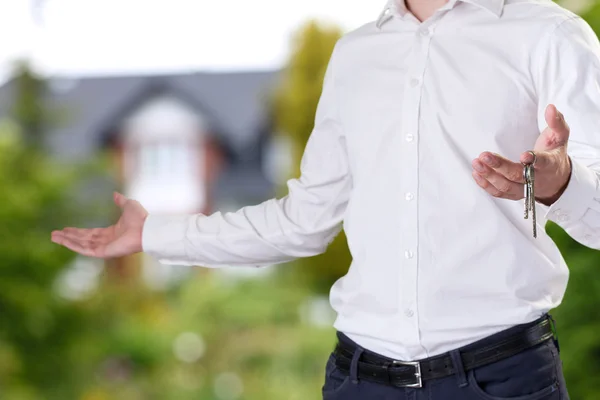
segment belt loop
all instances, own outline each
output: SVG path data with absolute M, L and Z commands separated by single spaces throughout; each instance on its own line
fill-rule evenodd
M 362 347 L 358 346 L 357 347 L 353 355 L 353 356 L 350 368 L 350 378 L 352 382 L 352 383 L 357 384 L 358 382 L 358 362 L 364 350 Z
M 560 348 L 558 339 L 558 335 L 556 326 L 556 322 L 554 318 L 551 314 L 547 314 L 551 322 L 553 334 L 553 340 L 559 354 L 560 354 Z
M 459 387 L 462 388 L 468 386 L 468 382 L 460 351 L 457 349 L 450 352 L 450 354 L 456 374 Z

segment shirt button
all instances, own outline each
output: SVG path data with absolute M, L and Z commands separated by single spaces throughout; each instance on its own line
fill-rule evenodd
M 561 222 L 565 222 L 569 220 L 569 216 L 565 214 L 561 214 L 558 218 L 559 221 Z
M 431 35 L 431 30 L 426 28 L 425 28 L 420 31 L 420 33 L 421 35 L 426 37 Z
M 420 83 L 420 79 L 416 78 L 412 78 L 410 81 L 410 85 L 413 87 L 415 87 L 419 85 Z
M 586 241 L 591 242 L 593 240 L 594 236 L 589 234 L 585 235 L 585 237 Z
M 408 259 L 412 259 L 414 255 L 412 251 L 408 250 L 406 250 L 405 253 L 405 258 Z
M 405 138 L 406 141 L 408 142 L 412 142 L 414 140 L 414 136 L 411 134 L 407 134 Z
M 404 312 L 406 316 L 406 317 L 410 318 L 414 316 L 414 311 L 411 309 L 406 309 Z
M 414 195 L 413 194 L 409 192 L 410 193 L 406 193 L 405 198 L 408 201 L 410 201 L 414 199 Z

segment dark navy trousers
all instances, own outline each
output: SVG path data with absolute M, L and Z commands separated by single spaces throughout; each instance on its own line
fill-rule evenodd
M 368 381 L 363 379 L 357 379 L 355 365 L 351 368 L 355 376 L 339 370 L 335 365 L 335 357 L 332 353 L 327 363 L 325 382 L 322 391 L 324 400 L 569 400 L 564 379 L 561 362 L 556 340 L 552 339 L 516 355 L 467 372 L 463 370 L 459 374 L 424 382 L 422 388 L 398 388 Z M 517 326 L 460 349 L 454 350 L 452 359 L 461 360 L 457 355 L 461 351 L 495 341 L 509 335 L 523 327 Z M 367 349 L 363 349 L 343 334 L 338 332 L 338 339 L 358 346 L 358 352 L 377 354 Z M 353 364 L 357 362 L 359 357 L 354 356 Z

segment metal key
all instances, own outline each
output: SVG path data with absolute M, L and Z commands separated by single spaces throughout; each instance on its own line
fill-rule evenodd
M 530 203 L 529 199 L 530 195 L 529 191 L 528 176 L 530 173 L 528 172 L 528 168 L 529 168 L 528 164 L 523 164 L 524 167 L 523 172 L 523 178 L 525 182 L 524 187 L 524 219 L 528 219 L 529 213 Z
M 531 152 L 534 156 L 534 162 L 530 164 L 524 164 L 524 169 L 523 174 L 525 182 L 524 189 L 525 201 L 524 214 L 524 218 L 528 219 L 530 212 L 532 216 L 533 228 L 533 237 L 536 238 L 537 236 L 536 206 L 534 187 L 535 177 L 535 171 L 534 167 L 536 158 L 535 153 Z

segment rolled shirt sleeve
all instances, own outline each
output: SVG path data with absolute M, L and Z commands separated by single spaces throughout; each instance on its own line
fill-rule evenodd
M 563 113 L 570 128 L 570 139 L 568 145 L 568 152 L 572 166 L 572 173 L 566 189 L 558 201 L 548 207 L 542 207 L 546 212 L 546 219 L 556 222 L 573 238 L 584 245 L 596 249 L 600 249 L 600 45 L 594 32 L 584 20 L 576 15 L 558 24 L 542 41 L 538 48 L 537 67 L 534 76 L 537 82 L 539 106 L 538 113 L 538 123 L 541 131 L 546 128 L 544 113 L 548 104 L 554 104 Z
M 236 212 L 207 215 L 164 216 L 150 215 L 145 222 L 142 237 L 143 251 L 154 256 L 162 263 L 184 265 L 197 265 L 209 267 L 238 266 L 262 266 L 280 263 L 303 257 L 313 256 L 324 252 L 329 244 L 340 231 L 351 189 L 352 181 L 348 163 L 345 138 L 338 119 L 335 84 L 336 52 L 335 49 L 326 72 L 322 92 L 316 112 L 314 128 L 308 141 L 301 162 L 301 173 L 299 178 L 288 181 L 288 195 L 280 199 L 272 199 L 258 205 L 245 207 Z

